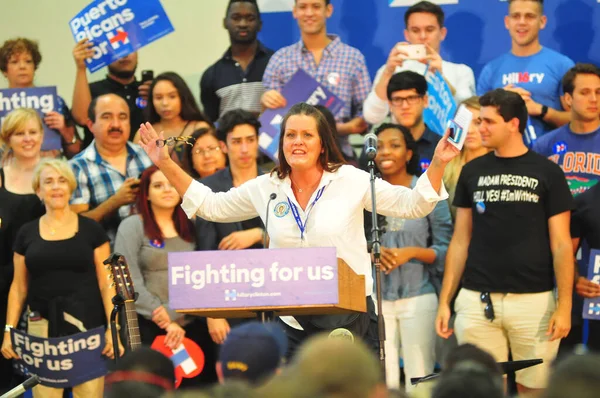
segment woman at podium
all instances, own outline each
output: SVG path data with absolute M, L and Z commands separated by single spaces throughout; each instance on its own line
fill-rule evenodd
M 141 146 L 182 196 L 182 207 L 189 217 L 196 215 L 212 222 L 234 222 L 261 216 L 270 239 L 269 248 L 322 247 L 336 247 L 338 255 L 359 275 L 365 275 L 367 312 L 345 316 L 282 317 L 289 340 L 290 351 L 287 355 L 292 355 L 297 344 L 312 333 L 343 328 L 378 350 L 377 320 L 371 295 L 373 291 L 371 262 L 363 227 L 363 210 L 371 210 L 370 176 L 366 172 L 345 164 L 332 132 L 324 116 L 314 107 L 305 103 L 298 103 L 291 108 L 282 121 L 278 147 L 279 164 L 270 174 L 262 175 L 228 192 L 214 193 L 207 187 L 193 179 L 171 160 L 162 133 L 157 133 L 148 122 L 140 127 Z M 418 180 L 413 189 L 392 185 L 382 180 L 376 180 L 377 213 L 402 218 L 423 218 L 435 208 L 437 202 L 448 198 L 442 180 L 446 164 L 460 152 L 447 142 L 447 135 L 440 140 L 429 168 Z M 267 211 L 273 214 L 266 223 Z

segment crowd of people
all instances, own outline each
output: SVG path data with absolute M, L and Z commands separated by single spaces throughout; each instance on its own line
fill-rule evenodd
M 256 38 L 263 22 L 256 0 L 228 0 L 224 22 L 232 46 L 200 77 L 200 107 L 182 76 L 170 70 L 140 81 L 136 79 L 137 51 L 109 64 L 106 79 L 89 83 L 85 64 L 93 54 L 89 40 L 78 41 L 72 52 L 77 69 L 71 110 L 60 96 L 55 110 L 40 116 L 34 109 L 18 108 L 6 116 L 0 127 L 0 316 L 5 324 L 0 362 L 0 394 L 19 382 L 11 361 L 17 358 L 9 335 L 14 327 L 39 337 L 59 337 L 106 325 L 106 357 L 113 357 L 110 323 L 111 300 L 115 293 L 102 262 L 114 251 L 125 255 L 138 296 L 136 304 L 141 340 L 145 347 L 164 334 L 167 347 L 176 349 L 186 336 L 201 347 L 206 361 L 201 375 L 182 381 L 181 392 L 173 392 L 173 364 L 153 350 L 130 351 L 123 332 L 117 350 L 125 358 L 110 375 L 72 387 L 74 397 L 125 397 L 144 390 L 148 395 L 200 396 L 379 397 L 410 395 L 440 397 L 500 397 L 512 392 L 551 397 L 581 396 L 597 385 L 598 358 L 591 354 L 568 358 L 577 346 L 600 351 L 600 322 L 582 320 L 582 298 L 600 298 L 600 286 L 586 277 L 591 249 L 600 249 L 600 110 L 600 67 L 573 61 L 540 43 L 539 33 L 546 25 L 543 0 L 509 0 L 505 21 L 512 47 L 486 65 L 477 79 L 469 65 L 453 63 L 439 56 L 447 31 L 441 6 L 422 0 L 406 9 L 403 41 L 394 46 L 372 82 L 362 53 L 327 31 L 327 20 L 335 10 L 329 0 L 294 0 L 293 14 L 301 33 L 301 40 L 274 52 Z M 169 305 L 167 256 L 171 252 L 262 248 L 335 247 L 340 258 L 365 279 L 366 313 L 329 316 L 282 316 L 267 325 L 238 319 L 196 317 L 175 312 Z M 431 129 L 423 117 L 429 99 L 425 70 L 440 72 L 454 97 L 474 115 L 461 151 Z M 377 138 L 375 203 L 381 220 L 382 311 L 385 333 L 385 375 L 376 359 L 380 351 L 368 214 L 372 206 L 366 155 L 350 145 L 349 135 L 372 131 Z M 0 68 L 10 88 L 31 88 L 42 57 L 35 40 L 14 37 L 0 46 Z M 280 91 L 300 68 L 344 101 L 338 113 L 303 103 L 290 104 Z M 259 150 L 260 112 L 289 106 L 280 130 L 277 165 L 265 160 Z M 513 360 L 543 359 L 543 363 L 516 372 L 514 392 L 497 363 Z M 42 150 L 45 130 L 60 135 L 62 149 Z M 62 396 L 60 390 L 38 385 L 33 392 L 35 398 Z M 274 193 L 282 206 L 265 228 L 265 216 Z M 411 59 L 405 45 L 425 44 L 423 59 Z M 411 383 L 439 369 L 443 370 L 434 382 Z M 566 387 L 567 376 L 578 381 Z

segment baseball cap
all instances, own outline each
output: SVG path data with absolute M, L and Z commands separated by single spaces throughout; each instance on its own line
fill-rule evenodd
M 275 372 L 280 365 L 283 358 L 287 351 L 287 338 L 281 326 L 275 323 L 261 323 L 253 321 L 232 328 L 220 350 L 219 357 L 224 378 L 229 379 L 233 378 L 246 380 L 251 383 L 255 383 Z

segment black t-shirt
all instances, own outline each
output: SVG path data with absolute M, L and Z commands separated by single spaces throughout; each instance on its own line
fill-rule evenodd
M 138 89 L 141 84 L 142 83 L 136 80 L 130 84 L 124 85 L 108 77 L 106 79 L 94 82 L 89 85 L 91 97 L 93 99 L 102 95 L 109 94 L 115 94 L 123 98 L 128 104 L 130 111 L 130 121 L 131 131 L 129 140 L 132 141 L 141 123 L 145 123 L 144 108 L 138 107 L 138 100 L 139 94 Z M 84 125 L 84 145 L 88 146 L 93 139 L 92 133 Z
M 39 311 L 42 316 L 49 320 L 49 337 L 63 336 L 78 332 L 74 327 L 63 320 L 62 312 L 66 312 L 83 322 L 87 329 L 105 324 L 106 318 L 97 279 L 94 257 L 94 250 L 109 240 L 99 223 L 83 216 L 78 216 L 78 231 L 72 238 L 55 241 L 43 240 L 39 233 L 39 219 L 27 223 L 20 230 L 14 243 L 14 251 L 24 256 L 29 278 L 29 287 L 27 301 L 32 311 Z
M 548 225 L 548 218 L 573 209 L 573 200 L 563 172 L 557 164 L 530 150 L 526 154 L 512 158 L 499 158 L 493 152 L 467 163 L 463 168 L 457 185 L 454 206 L 472 209 L 472 235 L 463 280 L 463 287 L 477 291 L 516 293 L 531 293 L 551 290 L 554 286 L 554 277 Z
M 600 183 L 596 183 L 593 187 L 589 189 L 575 198 L 575 210 L 572 215 L 571 220 L 571 234 L 573 238 L 580 238 L 588 243 L 589 248 L 600 249 Z

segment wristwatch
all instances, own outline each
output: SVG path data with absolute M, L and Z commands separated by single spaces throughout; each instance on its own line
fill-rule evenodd
M 547 113 L 549 108 L 545 105 L 542 105 L 542 107 L 540 115 L 538 117 L 543 120 Z
M 10 332 L 14 327 L 14 326 L 10 324 L 6 324 L 4 328 L 4 332 Z

